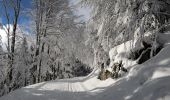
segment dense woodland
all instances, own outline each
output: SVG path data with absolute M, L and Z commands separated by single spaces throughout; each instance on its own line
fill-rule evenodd
M 135 44 L 131 45 L 138 48 L 138 45 L 143 43 L 144 48 L 132 50 L 128 55 L 128 59 L 136 60 L 137 58 L 139 64 L 156 55 L 163 45 L 157 38 L 158 35 L 164 33 L 169 29 L 170 9 L 170 0 L 80 0 L 78 4 L 74 5 L 70 5 L 70 0 L 33 0 L 31 9 L 23 9 L 22 0 L 1 0 L 0 5 L 4 11 L 2 16 L 4 16 L 7 23 L 4 25 L 0 23 L 0 29 L 5 31 L 7 38 L 7 43 L 1 43 L 0 50 L 0 96 L 22 87 L 33 84 L 51 80 L 84 76 L 90 73 L 95 68 L 100 68 L 104 62 L 104 67 L 108 66 L 107 62 L 109 58 L 109 51 L 114 47 L 130 40 L 133 40 Z M 81 20 L 81 16 L 76 15 L 74 11 L 77 6 L 88 7 L 92 10 L 90 19 L 86 22 Z M 31 20 L 29 25 L 19 25 L 18 20 L 24 15 L 30 16 Z M 32 32 L 29 34 L 25 34 L 23 30 L 27 28 Z M 144 38 L 144 37 L 149 34 L 148 38 Z M 148 49 L 149 47 L 149 53 L 146 53 Z

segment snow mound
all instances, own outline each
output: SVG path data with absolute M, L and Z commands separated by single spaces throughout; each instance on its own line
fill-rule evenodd
M 135 61 L 128 59 L 128 57 L 132 50 L 136 50 L 142 48 L 142 46 L 138 44 L 138 46 L 134 46 L 136 45 L 136 42 L 132 40 L 131 40 L 129 41 L 128 41 L 111 49 L 109 52 L 109 56 L 111 60 L 111 62 L 109 66 L 111 66 L 109 67 L 113 66 L 113 64 L 118 62 L 123 61 L 123 64 L 125 68 L 129 68 L 128 67 L 136 64 L 136 61 Z

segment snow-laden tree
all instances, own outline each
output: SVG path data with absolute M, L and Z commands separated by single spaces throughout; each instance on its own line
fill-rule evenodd
M 162 26 L 168 22 L 169 18 L 170 10 L 169 11 L 170 4 L 168 0 L 116 0 L 82 0 L 81 3 L 86 6 L 88 6 L 92 8 L 92 18 L 89 22 L 87 26 L 90 26 L 87 28 L 89 35 L 90 40 L 86 42 L 92 44 L 93 44 L 94 48 L 96 57 L 100 51 L 98 48 L 100 47 L 104 49 L 104 52 L 108 52 L 111 48 L 124 42 L 132 39 L 137 42 L 143 42 L 141 41 L 151 42 L 148 44 L 153 44 L 153 47 L 157 43 L 153 42 L 156 41 L 157 33 L 166 31 L 166 29 L 162 27 L 161 29 L 161 25 Z M 150 38 L 152 41 L 145 40 L 144 37 L 149 34 Z M 102 62 L 104 61 L 100 61 L 95 58 L 97 61 L 94 63 L 97 64 L 97 62 Z M 154 47 L 152 48 L 153 52 L 155 47 Z M 102 57 L 101 55 L 99 58 Z M 136 45 L 131 45 L 134 46 Z
M 7 73 L 5 76 L 6 77 L 4 81 L 4 85 L 5 84 L 7 88 L 7 92 L 11 91 L 12 90 L 14 85 L 13 81 L 16 79 L 13 78 L 14 70 L 15 55 L 16 41 L 17 34 L 18 20 L 20 15 L 21 5 L 21 0 L 2 0 L 1 3 L 2 3 L 1 5 L 4 11 L 3 10 L 4 16 L 4 18 L 7 24 L 7 26 L 5 30 L 7 35 L 7 49 L 8 63 L 6 64 L 7 70 L 6 69 Z
M 7 49 L 1 52 L 4 55 L 0 55 L 0 63 L 3 67 L 0 71 L 2 71 L 1 75 L 3 75 L 2 79 L 0 79 L 0 96 L 22 87 L 25 86 L 44 81 L 55 80 L 53 79 L 69 78 L 79 76 L 87 75 L 91 70 L 89 67 L 93 61 L 91 48 L 90 48 L 84 44 L 86 36 L 85 31 L 84 33 L 85 26 L 83 22 L 76 20 L 80 17 L 74 14 L 72 8 L 69 3 L 69 0 L 33 0 L 33 7 L 30 12 L 32 18 L 31 22 L 33 22 L 31 26 L 30 25 L 32 34 L 26 34 L 27 32 L 21 28 L 21 25 L 17 25 L 15 37 L 15 44 L 13 60 L 12 64 L 9 61 L 11 60 L 9 59 L 11 52 L 11 47 L 13 44 L 12 40 L 13 30 L 13 26 L 9 24 L 5 26 L 8 26 L 3 30 L 6 32 L 7 40 L 8 40 L 6 44 Z M 12 73 L 8 73 L 11 69 L 8 69 L 8 64 L 11 64 L 12 66 Z M 9 20 L 13 20 L 10 17 Z M 6 5 L 6 1 L 4 0 L 4 1 Z
M 49 80 L 59 78 L 74 77 L 72 70 L 74 64 L 76 60 L 78 55 L 79 55 L 79 59 L 81 52 L 77 50 L 79 50 L 86 47 L 85 46 L 84 44 L 79 41 L 85 37 L 82 37 L 83 33 L 81 27 L 79 27 L 84 25 L 80 22 L 74 21 L 78 18 L 74 14 L 69 4 L 69 0 L 36 0 L 34 1 L 33 16 L 34 14 L 33 19 L 35 19 L 35 25 L 36 41 L 36 45 L 35 49 L 36 49 L 34 56 L 34 61 L 33 66 L 31 70 L 32 83 L 35 83 L 40 82 L 45 80 Z M 77 46 L 81 44 L 81 47 Z

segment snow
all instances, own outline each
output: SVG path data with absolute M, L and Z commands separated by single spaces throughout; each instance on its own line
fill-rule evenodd
M 170 46 L 167 42 L 167 45 L 154 57 L 144 63 L 140 65 L 133 65 L 127 74 L 120 78 L 115 80 L 110 78 L 104 81 L 100 81 L 97 77 L 99 70 L 95 69 L 92 73 L 85 77 L 80 77 L 69 79 L 56 80 L 47 82 L 43 82 L 38 84 L 28 86 L 24 88 L 22 88 L 10 93 L 7 95 L 0 98 L 0 100 L 114 100 L 112 99 L 119 100 L 170 100 L 170 57 Z M 116 52 L 121 52 L 122 48 Z M 119 44 L 120 48 L 122 47 Z
M 128 55 L 131 51 L 132 50 L 141 48 L 141 47 L 139 44 L 138 47 L 134 47 L 135 43 L 136 42 L 131 40 L 129 41 L 128 41 L 111 49 L 109 52 L 109 56 L 111 60 L 111 64 L 108 66 L 112 66 L 114 64 L 112 63 L 120 62 L 118 61 L 122 60 L 125 67 L 128 68 L 128 67 L 136 64 L 136 62 L 128 59 Z
M 151 79 L 159 78 L 163 77 L 170 76 L 170 72 L 169 74 L 170 70 L 170 68 L 158 68 L 153 74 L 152 78 Z
M 115 82 L 116 81 L 112 79 L 108 79 L 105 81 L 101 81 L 98 79 L 97 78 L 98 70 L 95 70 L 89 75 L 85 77 L 79 77 L 71 79 L 64 79 L 47 82 L 43 82 L 38 84 L 32 85 L 26 87 L 15 91 L 4 97 L 0 98 L 0 100 L 35 100 L 33 99 L 40 100 L 65 100 L 73 98 L 73 100 L 80 100 L 80 98 L 84 97 L 88 97 L 89 94 L 93 94 L 98 93 L 102 91 L 100 88 L 105 88 L 109 86 Z M 81 96 L 79 98 L 79 95 L 83 95 Z
M 165 44 L 165 45 L 170 43 L 170 32 L 165 33 L 163 34 L 164 33 L 160 34 L 158 34 L 158 39 L 160 43 Z

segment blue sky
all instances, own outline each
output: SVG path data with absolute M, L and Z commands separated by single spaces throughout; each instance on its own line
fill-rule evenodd
M 22 10 L 26 10 L 25 9 L 31 8 L 31 4 L 32 0 L 22 0 L 21 4 L 22 3 L 21 9 L 22 7 Z M 21 15 L 19 19 L 19 24 L 25 23 L 29 21 L 31 19 L 29 17 L 22 13 L 21 14 Z M 2 22 L 4 24 L 8 23 L 6 22 L 6 18 L 4 16 L 4 11 L 3 13 L 4 10 L 1 4 L 0 7 L 0 11 L 1 13 L 0 18 L 0 22 Z M 9 13 L 12 14 L 12 12 L 13 11 L 9 10 Z M 1 1 L 0 4 L 2 3 Z
M 79 8 L 75 9 L 74 13 L 75 11 L 75 14 L 79 15 L 83 15 L 84 16 L 80 19 L 84 20 L 88 20 L 90 16 L 90 10 L 88 8 L 84 8 L 78 7 Z M 17 23 L 21 24 L 25 24 L 29 22 L 31 20 L 26 14 L 22 13 L 21 14 L 19 20 L 19 22 Z M 32 4 L 32 0 L 22 0 L 22 10 L 25 10 L 31 8 Z M 4 24 L 6 24 L 7 23 L 5 17 L 4 18 L 4 13 L 1 13 L 0 16 L 0 22 Z M 80 0 L 71 0 L 71 4 L 75 4 Z M 0 12 L 3 12 L 2 6 L 1 5 Z M 11 10 L 10 13 L 12 12 Z

